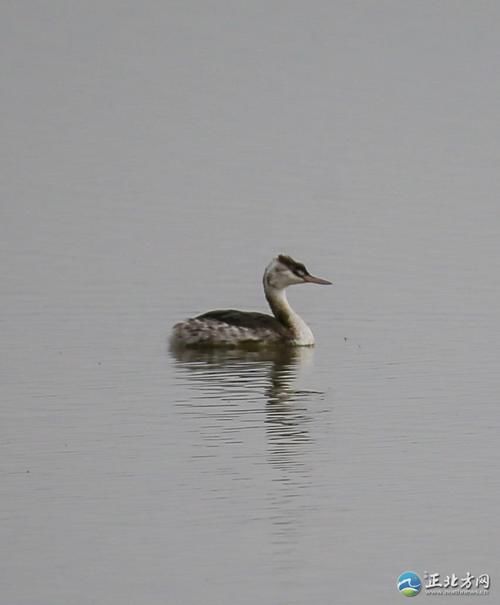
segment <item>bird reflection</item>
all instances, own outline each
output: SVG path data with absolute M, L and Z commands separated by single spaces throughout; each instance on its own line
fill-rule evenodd
M 221 421 L 217 434 L 213 433 L 214 426 L 212 421 L 211 441 L 218 438 L 223 441 L 230 437 L 234 441 L 235 433 L 251 426 L 256 429 L 256 419 L 261 427 L 264 423 L 267 438 L 267 458 L 274 468 L 284 471 L 298 470 L 302 467 L 301 454 L 304 445 L 311 440 L 307 426 L 310 421 L 306 403 L 309 398 L 316 397 L 322 393 L 294 389 L 294 384 L 301 369 L 312 362 L 313 351 L 309 348 L 295 347 L 257 350 L 219 349 L 170 349 L 178 371 L 178 378 L 196 388 L 196 394 L 185 401 L 177 402 L 185 411 Z
M 307 495 L 314 476 L 314 449 L 311 435 L 312 417 L 317 416 L 318 409 L 307 409 L 324 395 L 315 391 L 297 390 L 294 386 L 300 371 L 312 362 L 313 351 L 307 347 L 255 351 L 211 349 L 202 350 L 188 349 L 172 350 L 177 380 L 183 383 L 181 391 L 188 394 L 184 400 L 177 400 L 178 409 L 190 417 L 195 435 L 192 450 L 198 468 L 211 475 L 214 486 L 209 492 L 203 491 L 204 498 L 217 498 L 217 511 L 222 497 L 252 503 L 247 514 L 251 516 L 263 516 L 271 520 L 273 528 L 272 536 L 276 561 L 281 561 L 280 565 L 296 567 L 294 555 L 300 530 L 312 509 Z M 262 472 L 262 462 L 270 466 L 271 473 Z M 223 476 L 229 477 L 231 481 L 220 481 Z M 265 437 L 264 449 L 261 443 L 262 433 Z M 234 481 L 238 481 L 238 490 L 234 491 Z

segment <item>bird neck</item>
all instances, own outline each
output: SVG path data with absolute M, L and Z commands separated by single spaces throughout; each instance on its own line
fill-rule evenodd
M 285 289 L 280 289 L 270 286 L 264 279 L 264 287 L 266 299 L 275 317 L 285 328 L 291 332 L 294 343 L 298 345 L 309 346 L 314 345 L 314 337 L 311 330 L 304 320 L 292 309 L 287 299 Z

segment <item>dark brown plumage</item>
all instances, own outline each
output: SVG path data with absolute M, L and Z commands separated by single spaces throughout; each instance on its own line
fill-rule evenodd
M 290 335 L 287 329 L 274 317 L 270 315 L 257 312 L 248 312 L 231 309 L 226 309 L 222 310 L 216 310 L 210 311 L 196 317 L 199 320 L 207 319 L 219 321 L 227 325 L 255 330 L 258 329 L 270 330 L 275 332 L 284 338 Z

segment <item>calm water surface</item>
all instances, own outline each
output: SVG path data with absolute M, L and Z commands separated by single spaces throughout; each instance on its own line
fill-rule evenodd
M 383 604 L 401 601 L 394 582 L 401 571 L 492 574 L 492 600 L 497 592 L 500 494 L 499 401 L 500 264 L 498 78 L 492 77 L 500 44 L 485 5 L 386 2 L 380 11 L 368 3 L 318 3 L 317 11 L 290 2 L 289 12 L 272 13 L 262 4 L 211 10 L 197 2 L 195 12 L 178 3 L 164 8 L 74 6 L 57 15 L 15 4 L 5 12 L 9 28 L 1 38 L 8 49 L 5 140 L 1 253 L 2 363 L 0 522 L 0 582 L 3 602 L 10 605 L 129 604 L 299 605 L 304 603 Z M 265 265 L 279 251 L 293 255 L 334 286 L 292 288 L 288 298 L 316 333 L 316 349 L 273 353 L 171 352 L 166 341 L 173 322 L 218 307 L 266 310 L 260 282 Z

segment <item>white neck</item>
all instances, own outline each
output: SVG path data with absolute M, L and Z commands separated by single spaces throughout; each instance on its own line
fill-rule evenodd
M 266 298 L 274 315 L 278 321 L 292 333 L 294 344 L 304 346 L 313 346 L 315 341 L 312 331 L 306 323 L 291 307 L 287 299 L 285 289 L 276 288 L 268 284 L 264 278 L 264 287 Z

